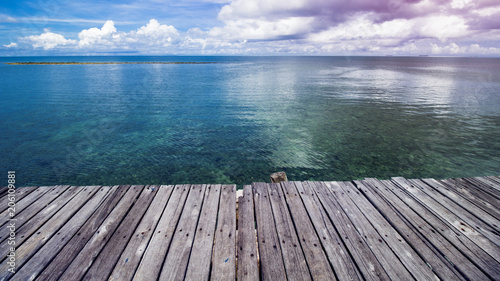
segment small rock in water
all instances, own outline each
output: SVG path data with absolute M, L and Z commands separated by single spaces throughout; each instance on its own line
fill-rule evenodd
M 280 171 L 282 172 L 278 172 L 271 174 L 270 178 L 272 183 L 279 183 L 283 181 L 288 181 L 286 174 L 284 171 Z

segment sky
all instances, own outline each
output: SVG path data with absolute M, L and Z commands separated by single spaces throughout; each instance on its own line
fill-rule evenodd
M 57 0 L 11 1 L 0 2 L 0 56 L 61 55 L 299 55 L 417 55 L 444 56 L 500 56 L 500 0 L 175 0 L 111 0 Z

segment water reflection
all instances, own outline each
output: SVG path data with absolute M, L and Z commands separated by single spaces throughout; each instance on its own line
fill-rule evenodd
M 0 149 L 10 166 L 3 168 L 27 171 L 21 176 L 25 184 L 37 184 L 210 183 L 226 183 L 247 184 L 253 181 L 267 181 L 271 172 L 284 169 L 293 180 L 347 180 L 355 178 L 403 176 L 407 178 L 469 176 L 500 174 L 500 79 L 495 61 L 484 60 L 433 58 L 348 58 L 309 57 L 305 58 L 214 58 L 226 63 L 209 65 L 112 65 L 50 66 L 45 70 L 31 66 L 7 71 L 0 69 L 4 105 L 14 108 L 15 114 L 0 114 L 6 126 Z

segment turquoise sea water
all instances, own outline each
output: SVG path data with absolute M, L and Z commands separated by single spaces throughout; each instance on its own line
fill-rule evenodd
M 23 57 L 19 58 L 0 58 L 0 135 L 1 171 L 16 170 L 18 185 L 50 185 L 61 184 L 84 185 L 205 183 L 224 183 L 247 184 L 256 181 L 268 181 L 271 172 L 285 170 L 290 180 L 349 180 L 367 177 L 388 178 L 392 176 L 445 178 L 450 177 L 500 175 L 500 59 L 484 58 L 380 57 Z M 211 64 L 42 65 L 7 65 L 2 63 L 14 61 L 212 61 L 221 63 Z

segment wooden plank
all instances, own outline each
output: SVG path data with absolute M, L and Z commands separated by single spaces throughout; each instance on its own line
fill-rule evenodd
M 411 274 L 398 258 L 378 232 L 374 229 L 370 222 L 357 207 L 353 201 L 344 193 L 337 182 L 325 182 L 327 187 L 349 218 L 359 234 L 362 236 L 389 276 L 395 280 L 409 280 L 413 278 L 417 278 L 416 276 L 412 276 Z
M 453 203 L 447 198 L 436 192 L 432 192 L 431 189 L 422 187 L 403 178 L 393 178 L 392 181 L 409 193 L 414 196 L 436 215 L 440 217 L 452 225 L 464 235 L 472 240 L 481 247 L 498 261 L 500 261 L 500 248 L 495 242 L 500 243 L 500 241 L 493 232 L 491 234 L 491 228 L 478 220 L 475 220 L 467 211 Z M 431 196 L 426 193 L 427 190 Z M 493 239 L 497 241 L 489 240 Z
M 64 273 L 61 275 L 60 280 L 73 280 L 75 279 L 80 280 L 84 275 L 97 257 L 121 222 L 137 198 L 141 193 L 144 187 L 135 185 L 130 187 L 128 191 L 113 210 L 104 221 L 96 232 L 92 234 L 92 236 L 80 252 L 75 258 L 67 267 Z
M 473 184 L 462 179 L 458 178 L 456 179 L 448 179 L 447 181 L 459 186 L 463 187 L 469 191 L 477 197 L 482 199 L 482 200 L 486 201 L 498 209 L 500 205 L 500 200 L 493 194 L 491 194 L 482 189 L 480 185 L 475 183 Z
M 272 184 L 267 184 L 268 192 L 271 204 L 279 240 L 283 256 L 283 259 L 288 280 L 311 280 L 311 276 L 301 245 L 297 236 L 295 228 L 287 207 L 284 196 L 280 192 L 279 184 L 271 183 Z
M 357 269 L 354 261 L 345 247 L 342 241 L 328 217 L 314 191 L 311 187 L 314 183 L 306 182 L 294 182 L 296 188 L 302 200 L 316 231 L 320 237 L 320 241 L 323 247 L 328 259 L 334 270 L 338 280 L 362 280 L 362 276 Z
M 257 226 L 257 236 L 260 261 L 261 276 L 262 280 L 286 280 L 286 276 L 281 249 L 279 242 L 268 193 L 266 183 L 253 183 L 253 190 L 255 211 Z
M 118 203 L 123 198 L 124 194 L 131 190 L 129 186 L 114 186 L 111 193 L 106 200 L 94 213 L 74 236 L 69 241 L 64 247 L 43 271 L 38 278 L 40 280 L 59 280 L 59 278 L 88 242 L 99 228 L 103 222 L 113 210 Z
M 239 198 L 238 204 L 239 206 L 238 232 L 237 261 L 237 280 L 242 281 L 254 281 L 259 280 L 259 270 L 257 256 L 257 247 L 255 222 L 253 198 L 251 185 L 245 185 L 243 188 L 243 196 Z
M 62 208 L 48 221 L 42 226 L 27 240 L 16 249 L 16 265 L 18 268 L 23 266 L 47 241 L 56 234 L 59 229 L 79 210 L 81 206 L 85 204 L 99 189 L 99 188 L 93 186 L 91 187 L 80 187 L 81 191 L 78 192 L 78 196 L 74 196 L 71 201 Z M 0 270 L 0 280 L 8 279 L 12 274 L 6 270 L 8 266 L 5 262 L 1 264 L 5 265 Z
M 323 182 L 310 182 L 309 184 L 314 190 L 334 226 L 342 239 L 345 246 L 348 249 L 356 263 L 364 279 L 369 280 L 391 280 L 387 273 L 378 260 L 362 236 L 356 230 L 353 224 L 342 208 Z
M 425 232 L 421 233 L 412 223 L 417 225 L 426 223 L 413 212 L 409 211 L 406 206 L 399 204 L 391 205 L 391 200 L 385 198 L 375 191 L 377 187 L 371 187 L 371 185 L 365 181 L 354 181 L 358 189 L 363 192 L 369 202 L 376 207 L 393 228 L 397 230 L 411 246 L 418 253 L 437 275 L 441 280 L 466 280 L 441 253 L 433 245 L 433 243 L 427 240 Z M 408 218 L 399 211 L 395 206 L 400 206 L 404 206 L 404 210 L 408 213 Z M 439 236 L 437 239 L 439 244 L 444 238 Z M 463 256 L 462 262 L 468 262 L 465 256 Z M 394 200 L 399 201 L 399 198 L 391 198 Z M 431 232 L 431 237 L 436 232 Z M 486 277 L 483 273 L 480 277 Z
M 448 241 L 470 260 L 479 268 L 490 276 L 490 278 L 496 279 L 500 277 L 500 268 L 495 260 L 480 247 L 457 230 L 454 226 L 447 223 L 423 205 L 417 199 L 406 192 L 400 187 L 393 182 L 388 180 L 380 181 L 374 179 L 370 179 L 370 184 L 373 182 L 384 187 L 377 190 L 383 192 L 386 198 L 391 198 L 392 194 L 396 196 L 408 206 L 402 206 L 397 209 L 406 215 L 404 217 L 411 218 L 408 212 L 406 212 L 409 207 L 427 223 L 425 224 L 414 224 L 416 228 L 423 231 L 428 230 L 425 237 L 433 237 L 433 234 L 438 233 L 447 239 L 445 240 L 438 238 L 433 241 L 438 246 L 440 241 L 442 246 L 436 248 L 445 253 L 450 253 L 446 257 L 452 261 L 461 272 L 469 273 L 466 276 L 479 276 L 480 272 L 477 272 L 471 264 L 461 259 L 459 254 L 445 242 Z M 484 280 L 485 278 L 472 279 L 470 280 Z M 398 202 L 395 199 L 390 202 Z M 426 225 L 433 226 L 430 228 Z
M 364 215 L 366 219 L 373 227 L 380 236 L 387 244 L 392 251 L 399 259 L 404 266 L 413 276 L 417 280 L 439 280 L 432 270 L 413 248 L 409 245 L 407 240 L 411 232 L 408 233 L 404 232 L 400 233 L 395 229 L 391 225 L 365 197 L 360 192 L 351 182 L 339 182 L 335 184 L 342 190 L 343 194 L 347 195 L 358 209 Z
M 500 211 L 497 207 L 492 205 L 488 202 L 476 196 L 470 192 L 470 190 L 464 187 L 457 183 L 446 181 L 448 180 L 443 180 L 439 181 L 436 181 L 448 189 L 456 193 L 465 198 L 478 207 L 495 217 L 500 217 Z M 431 179 L 424 179 L 422 180 L 428 184 L 433 180 Z
M 464 197 L 469 198 L 469 200 L 484 210 L 495 216 L 500 213 L 499 207 L 494 204 L 490 201 L 489 196 L 485 195 L 484 193 L 478 192 L 472 188 L 467 188 L 469 187 L 463 185 L 459 182 L 454 181 L 450 180 L 440 180 L 439 182 L 447 186 L 451 189 L 460 194 Z
M 107 186 L 105 187 L 101 187 L 69 221 L 42 247 L 34 255 L 22 268 L 18 269 L 12 280 L 32 280 L 37 277 L 56 255 L 66 244 L 71 237 L 75 234 L 86 221 L 103 202 L 107 202 L 106 199 L 111 192 L 111 187 Z
M 150 242 L 134 275 L 134 280 L 156 280 L 158 279 L 171 241 L 180 217 L 188 194 L 190 189 L 190 185 L 176 185 L 167 205 L 155 230 Z
M 500 221 L 498 218 L 493 216 L 468 200 L 454 192 L 448 187 L 437 181 L 432 179 L 425 180 L 412 180 L 421 185 L 426 184 L 445 196 L 461 207 L 465 209 L 469 212 L 474 215 L 476 220 L 478 219 L 488 224 L 493 228 L 499 231 Z
M 293 182 L 281 182 L 281 186 L 282 190 L 278 188 L 279 196 L 283 196 L 286 200 L 297 234 L 313 280 L 336 280 L 336 277 L 328 260 L 322 248 L 320 240 L 317 235 L 308 214 Z
M 213 264 L 211 272 L 211 280 L 232 280 L 236 279 L 236 185 L 223 185 L 221 191 L 221 198 L 216 229 L 213 256 Z
M 481 191 L 494 197 L 497 201 L 500 200 L 500 190 L 499 190 L 494 187 L 498 185 L 496 182 L 492 181 L 487 178 L 463 178 L 459 179 L 455 180 L 458 181 L 464 184 L 471 184 L 480 191 Z
M 151 238 L 155 228 L 156 227 L 174 188 L 172 185 L 163 185 L 158 188 L 158 192 L 143 218 L 140 224 L 136 229 L 134 234 L 125 248 L 114 269 L 108 280 L 114 280 L 119 281 L 132 279 L 136 269 L 137 268 Z M 157 189 L 153 185 L 150 189 Z
M 500 191 L 500 177 L 494 176 L 487 176 L 489 177 L 485 177 L 490 181 L 495 183 L 495 185 L 493 185 L 493 188 L 499 191 Z
M 18 229 L 27 221 L 39 211 L 47 205 L 58 196 L 70 187 L 68 186 L 54 186 L 52 187 L 41 187 L 32 192 L 28 195 L 22 200 L 16 203 L 15 210 L 15 214 L 16 224 Z M 5 234 L 1 231 L 4 231 L 4 226 L 10 218 L 10 214 L 11 210 L 4 210 L 0 215 L 0 241 L 4 241 L 2 240 L 5 239 Z
M 41 203 L 36 202 L 32 204 L 33 208 L 31 206 L 18 216 L 17 216 L 16 226 L 18 227 L 16 230 L 16 244 L 18 248 L 25 241 L 29 239 L 32 234 L 36 232 L 38 228 L 51 219 L 51 217 L 59 211 L 63 207 L 83 189 L 78 187 L 71 187 L 66 190 L 67 186 L 64 186 L 61 191 L 55 189 L 50 191 L 50 194 L 47 194 L 50 199 L 58 199 L 51 201 L 40 201 Z M 0 246 L 0 254 L 2 258 L 8 253 L 9 247 L 7 243 L 2 243 Z M 2 239 L 5 240 L 9 234 L 7 227 L 2 227 L 0 231 Z M 43 209 L 39 211 L 42 207 Z M 37 212 L 35 216 L 35 212 Z
M 159 186 L 146 186 L 143 189 L 139 197 L 114 233 L 93 263 L 85 275 L 82 280 L 107 280 L 124 249 L 128 243 L 131 237 L 146 211 L 155 197 Z M 77 277 L 74 274 L 73 277 Z
M 9 186 L 0 186 L 0 199 L 4 199 L 2 198 L 7 195 L 8 187 Z
M 159 280 L 184 280 L 184 278 L 188 263 L 199 217 L 204 197 L 206 185 L 192 185 L 176 229 L 161 272 Z
M 25 187 L 17 188 L 15 191 L 15 199 L 16 205 L 20 204 L 21 200 L 32 192 L 38 189 L 40 187 L 36 186 L 33 186 L 29 187 Z M 0 199 L 0 213 L 3 213 L 8 207 L 8 205 L 9 201 L 7 197 L 7 192 L 4 197 Z M 18 208 L 16 208 L 16 213 L 20 212 Z M 42 187 L 42 189 L 46 189 L 48 188 Z
M 185 280 L 207 280 L 209 279 L 215 233 L 220 194 L 221 189 L 221 185 L 210 185 L 206 187 L 204 200 L 194 240 L 193 246 L 191 251 L 192 253 L 189 259 Z

